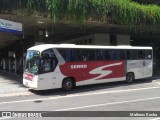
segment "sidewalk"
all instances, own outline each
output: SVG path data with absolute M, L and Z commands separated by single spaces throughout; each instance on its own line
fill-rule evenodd
M 0 72 L 0 97 L 16 96 L 27 95 L 33 94 L 27 90 L 29 89 L 27 88 L 25 88 L 22 83 L 22 76 L 19 76 L 15 74 L 2 71 L 1 69 Z

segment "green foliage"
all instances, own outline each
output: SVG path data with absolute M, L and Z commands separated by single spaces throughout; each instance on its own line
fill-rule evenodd
M 51 16 L 51 17 L 53 20 L 53 22 L 56 22 L 57 18 L 63 14 L 63 10 L 64 6 L 63 7 L 64 0 L 47 0 L 48 11 L 49 9 Z
M 35 12 L 48 13 L 50 13 L 50 15 L 54 23 L 59 19 L 64 19 L 76 22 L 78 24 L 83 24 L 85 21 L 90 20 L 95 20 L 108 23 L 121 24 L 129 26 L 135 25 L 146 26 L 153 26 L 160 27 L 160 7 L 157 5 L 150 4 L 148 5 L 144 5 L 134 2 L 131 0 L 13 0 L 0 0 L 0 10 L 1 12 L 12 13 L 12 10 L 15 10 L 20 8 L 23 9 L 27 9 L 29 15 L 34 15 Z
M 86 4 L 89 2 L 86 0 L 69 0 L 68 7 L 67 5 L 68 12 L 68 16 L 69 14 L 70 19 L 76 21 L 79 25 L 79 23 L 83 23 L 86 19 L 87 9 L 89 6 L 88 5 L 90 4 Z

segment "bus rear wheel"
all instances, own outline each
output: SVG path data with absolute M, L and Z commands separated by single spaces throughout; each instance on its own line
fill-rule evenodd
M 70 78 L 65 78 L 62 83 L 62 89 L 65 91 L 69 91 L 73 89 L 74 85 L 74 83 L 72 79 Z
M 126 78 L 126 82 L 128 83 L 132 83 L 134 80 L 134 74 L 132 73 L 127 73 Z

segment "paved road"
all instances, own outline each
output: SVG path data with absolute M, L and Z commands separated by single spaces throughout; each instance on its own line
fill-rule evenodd
M 65 93 L 60 90 L 50 90 L 41 92 L 37 92 L 31 91 L 32 95 L 28 96 L 14 97 L 4 97 L 0 99 L 0 111 L 69 111 L 71 115 L 73 113 L 70 111 L 136 111 L 159 111 L 160 109 L 160 81 L 159 79 L 152 81 L 154 80 L 144 80 L 146 79 L 135 82 L 136 83 L 128 85 L 123 82 L 110 83 L 98 85 L 87 86 L 79 87 L 73 91 Z M 160 112 L 158 112 L 159 117 L 117 117 L 107 118 L 107 120 L 109 119 L 114 120 L 126 120 L 130 119 L 137 120 L 158 120 L 160 116 Z M 87 119 L 92 120 L 97 119 L 101 119 L 106 120 L 106 118 L 104 117 L 97 118 L 89 117 L 87 118 L 83 117 L 79 117 L 75 119 L 79 119 L 77 120 Z M 67 118 L 61 118 L 57 117 L 54 119 L 64 119 L 64 120 Z M 97 114 L 98 116 L 98 112 L 92 114 L 96 115 Z M 46 112 L 45 114 L 49 114 L 50 113 Z M 70 118 L 66 117 L 68 118 L 67 119 L 72 119 Z M 87 115 L 90 114 L 89 112 Z M 11 118 L 14 119 L 16 118 Z M 49 118 L 52 119 L 54 118 Z

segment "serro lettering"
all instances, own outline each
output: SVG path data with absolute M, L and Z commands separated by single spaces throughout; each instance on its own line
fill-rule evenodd
M 77 69 L 84 68 L 82 69 L 87 68 L 87 65 L 71 65 L 71 69 Z

